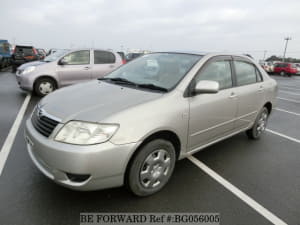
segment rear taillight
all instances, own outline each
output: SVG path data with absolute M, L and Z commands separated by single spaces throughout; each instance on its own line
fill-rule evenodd
M 122 64 L 126 64 L 126 60 L 124 58 L 122 61 Z
M 34 48 L 33 47 L 33 52 L 36 56 L 38 54 L 37 50 Z

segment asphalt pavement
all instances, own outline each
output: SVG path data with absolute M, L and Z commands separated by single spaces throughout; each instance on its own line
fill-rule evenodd
M 27 152 L 23 135 L 25 121 L 30 115 L 34 106 L 39 100 L 37 96 L 32 96 L 8 157 L 0 179 L 0 225 L 37 225 L 46 224 L 69 225 L 79 224 L 79 213 L 84 212 L 212 212 L 221 213 L 221 225 L 256 225 L 273 224 L 269 220 L 249 204 L 249 200 L 238 196 L 221 183 L 216 181 L 213 176 L 206 173 L 189 160 L 185 159 L 178 162 L 173 175 L 169 183 L 161 192 L 146 198 L 138 198 L 129 193 L 124 187 L 90 192 L 83 192 L 73 191 L 57 185 L 41 174 L 31 161 Z M 271 76 L 278 81 L 279 91 L 277 109 L 273 110 L 268 126 L 269 131 L 258 141 L 250 141 L 243 132 L 193 155 L 208 167 L 227 181 L 287 224 L 300 224 L 300 136 L 299 132 L 300 124 L 300 77 L 287 77 Z M 0 72 L 0 149 L 3 144 L 27 94 L 18 88 L 13 74 L 9 72 Z

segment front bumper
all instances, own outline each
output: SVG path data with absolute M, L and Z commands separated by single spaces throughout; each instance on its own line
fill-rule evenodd
M 21 89 L 28 91 L 32 91 L 33 89 L 33 85 L 29 78 L 28 77 L 28 76 L 20 74 L 18 70 L 16 74 L 16 79 L 18 84 Z
M 39 170 L 46 176 L 57 183 L 69 188 L 82 191 L 95 190 L 120 186 L 122 186 L 124 182 L 124 177 L 126 168 L 131 156 L 138 145 L 138 143 L 133 143 L 121 145 L 116 145 L 110 142 L 95 145 L 83 146 L 67 144 L 54 141 L 51 137 L 47 138 L 36 131 L 29 118 L 26 123 L 25 133 L 25 137 L 29 154 L 32 160 Z M 78 182 L 71 179 L 67 174 L 85 175 L 89 175 L 86 180 Z

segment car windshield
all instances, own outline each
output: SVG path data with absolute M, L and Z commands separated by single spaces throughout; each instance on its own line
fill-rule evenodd
M 58 58 L 62 56 L 68 52 L 68 50 L 57 50 L 56 52 L 49 55 L 50 56 L 45 57 L 43 61 L 50 62 L 57 60 Z
M 128 83 L 135 84 L 141 87 L 158 87 L 162 89 L 170 90 L 176 86 L 179 82 L 185 75 L 202 56 L 200 55 L 185 54 L 175 53 L 154 53 L 152 54 L 144 55 L 125 65 L 105 76 L 105 79 L 118 80 L 122 80 Z

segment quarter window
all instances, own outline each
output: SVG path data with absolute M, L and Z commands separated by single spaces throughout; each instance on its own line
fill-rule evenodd
M 90 62 L 90 51 L 88 50 L 81 50 L 83 51 L 79 51 L 73 52 L 64 57 L 64 59 L 67 65 L 78 65 L 89 64 Z
M 201 80 L 206 80 L 217 81 L 219 84 L 219 88 L 220 90 L 233 87 L 232 86 L 232 81 L 231 70 L 230 61 L 216 61 L 210 63 L 201 70 L 199 74 L 196 75 L 196 83 L 200 81 Z
M 240 61 L 234 61 L 236 72 L 237 85 L 240 86 L 249 84 L 256 83 L 257 79 L 257 74 L 256 69 L 252 64 Z
M 256 70 L 257 82 L 261 82 L 262 80 L 262 76 L 259 70 L 257 68 Z
M 115 63 L 115 55 L 113 53 L 104 51 L 94 51 L 94 64 L 111 64 Z

